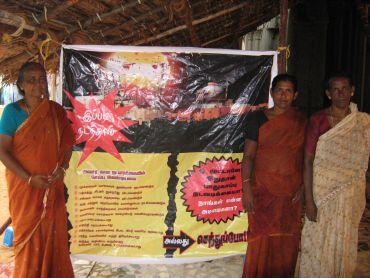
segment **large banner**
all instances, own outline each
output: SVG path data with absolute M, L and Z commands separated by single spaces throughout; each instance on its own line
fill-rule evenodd
M 247 118 L 249 112 L 268 105 L 271 78 L 276 72 L 276 52 L 254 52 L 191 48 L 129 47 L 99 46 L 63 46 L 61 63 L 62 83 L 61 101 L 71 121 L 76 137 L 76 143 L 65 181 L 68 189 L 67 207 L 71 226 L 71 253 L 82 257 L 106 262 L 167 263 L 188 262 L 244 253 L 246 249 L 247 233 L 247 218 L 242 206 L 241 162 Z

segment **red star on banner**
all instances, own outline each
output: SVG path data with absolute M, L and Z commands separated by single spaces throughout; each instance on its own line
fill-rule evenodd
M 68 91 L 64 90 L 64 91 L 74 107 L 74 112 L 67 111 L 67 116 L 72 122 L 72 127 L 76 136 L 76 144 L 86 142 L 82 155 L 79 161 L 78 166 L 97 148 L 101 148 L 122 162 L 123 161 L 118 151 L 112 141 L 117 141 L 131 143 L 131 141 L 121 133 L 121 130 L 138 123 L 130 120 L 122 120 L 119 116 L 123 115 L 134 106 L 132 105 L 125 106 L 114 109 L 114 97 L 118 91 L 117 89 L 113 89 L 99 104 L 93 97 L 86 106 L 74 98 Z

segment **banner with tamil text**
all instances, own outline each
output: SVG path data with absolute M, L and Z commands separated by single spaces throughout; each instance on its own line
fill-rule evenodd
M 82 46 L 64 45 L 62 51 L 61 68 L 62 92 L 59 100 L 66 109 L 76 136 L 76 143 L 65 181 L 68 191 L 67 207 L 71 226 L 70 232 L 71 253 L 76 256 L 105 262 L 166 263 L 188 262 L 244 253 L 246 249 L 247 233 L 247 218 L 242 206 L 241 164 L 245 130 L 249 111 L 268 106 L 271 77 L 276 74 L 276 52 L 252 52 L 233 50 L 190 48 L 96 46 Z

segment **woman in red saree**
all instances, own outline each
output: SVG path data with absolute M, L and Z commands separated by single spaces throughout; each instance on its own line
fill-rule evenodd
M 47 85 L 45 69 L 39 64 L 35 63 L 26 63 L 21 67 L 17 84 L 24 98 L 19 101 L 7 106 L 4 110 L 0 124 L 0 159 L 6 167 L 6 175 L 9 197 L 9 208 L 14 230 L 15 270 L 14 277 L 73 277 L 73 271 L 69 255 L 66 212 L 65 203 L 63 178 L 70 159 L 74 137 L 64 110 L 60 105 L 47 99 Z
M 297 94 L 295 77 L 286 74 L 276 76 L 272 83 L 271 95 L 274 101 L 274 107 L 264 111 L 257 111 L 252 115 L 247 128 L 242 170 L 243 182 L 243 204 L 248 214 L 248 241 L 247 254 L 242 277 L 293 277 L 298 252 L 301 224 L 301 202 L 300 197 L 302 190 L 302 166 L 304 135 L 306 120 L 305 116 L 291 105 Z

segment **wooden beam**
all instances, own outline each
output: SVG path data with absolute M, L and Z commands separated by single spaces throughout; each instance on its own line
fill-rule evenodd
M 261 25 L 261 20 L 259 19 L 257 19 L 251 22 L 246 25 L 240 27 L 235 33 L 233 32 L 223 35 L 213 39 L 201 44 L 202 47 L 204 47 L 221 40 L 228 37 L 233 36 L 237 36 L 244 33 L 246 29 L 252 29 L 253 27 L 257 27 L 260 23 Z
M 200 45 L 200 41 L 198 36 L 192 23 L 193 21 L 193 17 L 191 8 L 187 5 L 188 13 L 187 12 L 186 22 L 187 28 L 189 31 L 190 36 L 191 40 L 193 46 L 198 46 Z
M 76 4 L 80 1 L 78 0 L 67 0 L 69 1 L 64 1 L 49 12 L 46 15 L 47 20 L 63 26 L 70 26 L 70 25 L 61 21 L 54 19 L 56 18 L 58 14 L 62 13 L 67 9 Z M 37 13 L 36 19 L 36 23 L 41 24 L 46 21 L 45 20 L 45 13 L 38 10 L 31 6 L 28 6 L 24 4 L 19 1 L 12 1 L 14 2 L 18 5 L 20 5 L 27 9 Z
M 186 0 L 176 1 L 171 2 L 170 6 L 172 7 L 172 10 L 176 16 L 182 20 L 184 20 L 188 31 L 190 36 L 191 42 L 193 46 L 199 46 L 200 42 L 195 30 L 195 29 L 192 23 L 193 21 L 193 16 L 192 9 L 189 2 Z
M 69 8 L 73 6 L 79 2 L 78 0 L 69 0 L 67 1 L 62 1 L 62 3 L 58 5 L 48 14 L 47 15 L 48 20 L 50 19 L 54 19 L 58 14 L 62 13 Z M 45 16 L 39 16 L 38 19 L 40 20 L 45 19 Z
M 116 44 L 120 42 L 123 42 L 131 38 L 139 32 L 142 30 L 137 30 L 139 31 L 133 31 L 130 35 L 120 38 L 120 37 L 111 41 L 107 42 L 110 44 Z M 156 21 L 156 24 L 161 24 L 167 21 L 168 19 L 163 17 L 163 18 L 159 19 L 161 20 Z
M 36 29 L 35 27 L 25 23 L 23 18 L 14 14 L 8 12 L 4 10 L 0 10 L 0 22 L 7 25 L 13 26 L 19 28 L 23 23 L 23 27 L 26 31 L 27 30 L 34 32 Z
M 192 22 L 192 26 L 197 25 L 211 20 L 216 18 L 246 7 L 251 5 L 251 3 L 247 2 L 248 3 L 243 3 L 227 9 L 225 9 L 216 13 L 207 16 L 200 19 L 194 20 Z M 148 38 L 143 39 L 136 41 L 133 42 L 134 45 L 138 45 L 151 42 L 173 34 L 183 30 L 187 28 L 187 24 L 185 24 L 168 30 L 161 33 Z
M 135 23 L 139 23 L 145 19 L 149 18 L 147 17 L 149 16 L 159 12 L 163 10 L 161 7 L 159 7 L 147 13 L 143 14 L 140 16 L 136 17 L 133 19 L 129 20 L 124 23 L 117 26 L 113 28 L 107 28 L 103 30 L 102 29 L 102 34 L 105 36 L 110 34 L 114 32 L 114 31 L 123 27 L 126 25 L 134 24 Z
M 286 41 L 287 35 L 286 37 L 287 30 L 288 6 L 288 0 L 280 0 L 280 18 L 279 39 L 279 53 L 280 51 L 278 58 L 278 72 L 281 73 L 287 72 L 287 39 Z
M 277 12 L 276 10 L 275 12 L 273 8 L 269 9 L 274 12 L 270 14 L 260 17 L 257 15 L 255 16 L 256 18 L 250 22 L 244 25 L 239 25 L 239 29 L 235 32 L 231 32 L 215 38 L 201 44 L 202 47 L 204 47 L 231 36 L 239 37 L 239 36 L 243 35 L 247 32 L 254 29 L 265 22 L 270 21 L 273 17 L 277 16 Z M 262 10 L 266 10 L 265 8 L 269 6 L 265 6 Z
M 55 42 L 59 42 L 59 37 L 52 31 L 51 30 L 40 27 L 36 27 L 32 25 L 25 23 L 24 19 L 21 17 L 12 13 L 2 10 L 0 10 L 0 22 L 7 25 L 14 26 L 18 28 L 23 27 L 23 29 L 34 32 L 42 33 L 47 34 L 51 37 L 51 39 L 55 41 Z
M 11 0 L 8 2 L 10 2 L 17 5 L 19 7 L 21 7 L 27 10 L 28 11 L 30 11 L 38 13 L 41 11 L 39 9 L 34 7 L 35 6 L 28 5 L 24 3 L 22 3 L 26 1 L 21 1 Z
M 208 41 L 201 44 L 202 47 L 204 47 L 209 45 L 215 42 L 219 41 L 232 35 L 233 34 L 229 33 L 224 35 L 223 35 Z
M 122 13 L 124 10 L 124 9 L 133 7 L 139 4 L 138 0 L 133 0 L 128 3 L 112 10 L 110 11 L 99 15 L 99 18 L 96 16 L 87 20 L 82 23 L 81 22 L 82 29 L 85 29 L 91 25 L 95 23 L 100 22 L 100 20 L 102 20 L 107 17 L 112 16 L 116 14 Z M 76 26 L 67 29 L 68 31 L 66 32 L 70 33 L 73 33 L 80 30 L 81 29 L 79 25 L 76 24 Z M 143 1 L 145 0 L 140 0 Z

